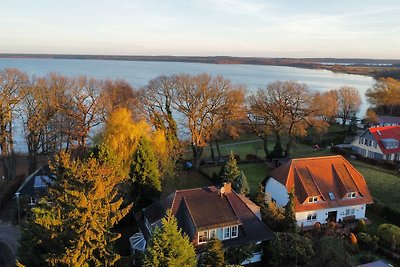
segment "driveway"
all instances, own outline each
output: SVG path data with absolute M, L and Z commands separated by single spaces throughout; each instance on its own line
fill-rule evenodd
M 20 231 L 17 227 L 6 222 L 0 222 L 0 266 L 14 266 L 15 264 L 16 254 L 18 245 L 18 241 L 20 236 Z

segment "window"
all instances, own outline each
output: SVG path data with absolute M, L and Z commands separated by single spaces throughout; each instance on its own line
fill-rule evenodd
M 36 203 L 36 198 L 35 197 L 31 197 L 30 200 L 29 206 L 30 205 L 35 205 Z
M 315 213 L 311 214 L 308 214 L 307 217 L 307 221 L 315 221 L 317 218 L 317 214 Z
M 356 192 L 351 192 L 347 194 L 347 197 L 350 198 L 356 198 Z
M 198 235 L 198 242 L 199 244 L 207 242 L 208 238 L 208 231 L 201 231 L 203 232 L 199 232 Z
M 318 201 L 318 196 L 312 196 L 314 197 L 309 197 L 308 200 L 309 203 L 316 202 Z
M 346 214 L 345 212 L 346 216 L 353 215 L 355 214 L 355 209 L 346 209 Z
M 231 236 L 231 227 L 225 227 L 227 228 L 223 228 L 224 232 L 223 239 L 229 239 Z
M 213 229 L 209 231 L 209 236 L 210 240 L 212 238 L 217 238 L 217 229 Z
M 223 228 L 218 228 L 217 231 L 217 237 L 219 240 L 223 240 Z
M 238 235 L 238 226 L 233 226 L 231 230 L 231 238 L 237 237 Z

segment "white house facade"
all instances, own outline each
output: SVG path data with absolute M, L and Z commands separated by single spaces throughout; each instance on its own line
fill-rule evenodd
M 352 149 L 354 152 L 365 157 L 372 158 L 380 160 L 400 161 L 400 126 L 383 126 L 381 127 L 372 127 L 363 133 L 351 143 Z
M 265 185 L 266 200 L 275 202 L 278 206 L 282 207 L 286 205 L 288 201 L 288 192 L 294 192 L 295 207 L 297 224 L 305 227 L 312 226 L 317 222 L 324 224 L 330 221 L 339 222 L 349 219 L 360 219 L 365 218 L 366 205 L 373 202 L 372 197 L 363 176 L 345 159 L 341 156 L 329 156 L 325 157 L 294 159 L 272 171 Z

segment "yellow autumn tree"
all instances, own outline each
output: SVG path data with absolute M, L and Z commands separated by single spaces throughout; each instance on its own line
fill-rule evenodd
M 157 130 L 153 131 L 150 125 L 146 121 L 142 120 L 137 122 L 133 120 L 132 112 L 125 108 L 118 108 L 110 114 L 106 122 L 102 138 L 103 143 L 117 158 L 121 175 L 126 178 L 128 176 L 133 155 L 137 147 L 142 136 L 146 137 L 150 142 L 154 149 L 155 155 L 159 163 L 160 170 L 162 168 L 166 160 L 167 150 L 167 146 L 165 136 L 163 131 Z

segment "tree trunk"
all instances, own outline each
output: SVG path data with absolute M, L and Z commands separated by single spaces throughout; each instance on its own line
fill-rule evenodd
M 209 143 L 211 155 L 211 158 L 214 163 L 216 163 L 216 161 L 213 147 L 212 142 L 211 140 Z
M 294 143 L 293 141 L 294 139 L 292 135 L 289 135 L 288 137 L 288 141 L 286 145 L 285 154 L 286 157 L 289 156 L 291 148 L 292 147 Z
M 216 142 L 215 140 L 218 156 L 217 158 L 218 162 L 219 162 L 221 158 L 221 153 L 219 143 L 217 139 Z
M 266 134 L 264 134 L 262 139 L 263 141 L 263 149 L 265 153 L 265 159 L 268 159 L 269 155 L 268 144 L 268 135 Z
M 198 170 L 200 166 L 200 163 L 203 151 L 203 147 L 199 147 L 192 144 L 191 147 L 192 147 L 193 155 L 193 166 L 195 170 Z

